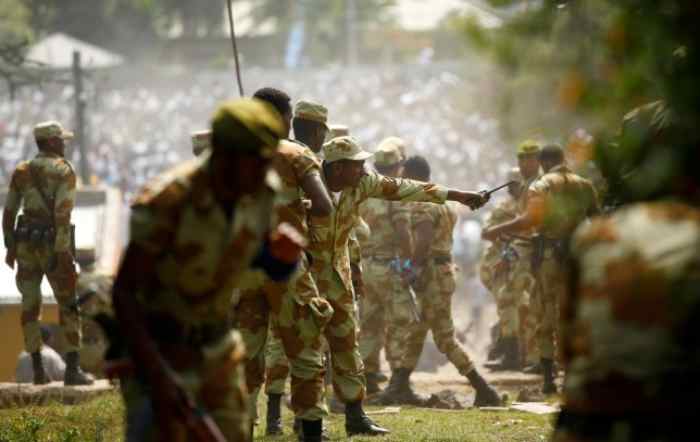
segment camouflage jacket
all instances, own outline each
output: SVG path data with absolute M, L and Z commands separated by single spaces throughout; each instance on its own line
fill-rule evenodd
M 39 152 L 33 160 L 21 162 L 12 175 L 3 215 L 3 230 L 6 247 L 12 247 L 15 243 L 14 228 L 17 214 L 21 206 L 24 215 L 31 221 L 43 224 L 52 224 L 57 232 L 53 247 L 55 251 L 59 252 L 71 251 L 71 215 L 75 202 L 76 178 L 73 168 L 69 161 L 59 155 L 47 152 Z M 48 207 L 34 183 L 31 171 L 33 169 L 38 184 L 52 207 Z
M 307 175 L 314 174 L 320 175 L 320 165 L 314 153 L 307 147 L 297 142 L 284 140 L 280 142 L 278 149 L 273 158 L 273 167 L 281 179 L 281 184 L 276 203 L 276 211 L 279 222 L 288 222 L 306 237 L 308 233 L 307 222 L 307 211 L 303 201 L 303 191 L 301 187 L 302 182 Z
M 515 199 L 509 198 L 500 202 L 488 215 L 484 223 L 484 228 L 488 228 L 497 225 L 513 220 L 518 214 L 518 204 Z M 489 244 L 484 251 L 482 258 L 482 266 L 495 266 L 501 259 L 501 254 L 504 243 L 500 238 Z
M 600 209 L 596 192 L 591 182 L 571 172 L 566 166 L 561 165 L 554 168 L 531 184 L 528 190 L 527 211 L 537 231 L 548 239 L 562 239 L 571 235 L 577 226 L 588 217 L 599 213 Z
M 397 222 L 401 220 L 405 221 L 410 224 L 410 213 L 408 205 L 374 198 L 369 199 L 360 206 L 360 214 L 369 227 L 372 237 L 360 242 L 360 246 L 362 250 L 362 255 L 367 257 L 392 258 L 398 255 L 399 249 L 397 242 L 398 240 L 395 227 Z
M 371 173 L 364 176 L 356 187 L 342 191 L 334 205 L 334 209 L 330 216 L 322 218 L 311 218 L 310 227 L 310 245 L 309 249 L 313 257 L 312 269 L 317 277 L 319 288 L 323 292 L 323 281 L 334 277 L 332 273 L 336 273 L 348 291 L 352 291 L 349 250 L 348 245 L 351 233 L 358 222 L 360 204 L 370 198 L 378 198 L 390 200 L 431 202 L 443 205 L 447 197 L 447 189 L 434 184 L 428 184 L 410 180 L 386 177 L 375 173 Z
M 425 222 L 432 223 L 434 230 L 430 250 L 429 257 L 433 258 L 442 257 L 451 258 L 453 242 L 453 231 L 458 219 L 457 212 L 449 204 L 441 205 L 422 203 L 410 204 L 410 210 L 413 227 Z
M 700 209 L 676 202 L 656 202 L 630 205 L 607 217 L 599 217 L 577 229 L 572 242 L 572 255 L 575 270 L 572 284 L 562 302 L 562 346 L 568 374 L 564 386 L 565 408 L 576 412 L 634 416 L 638 413 L 681 412 L 678 404 L 699 391 L 697 375 L 700 371 L 700 354 L 697 344 L 698 320 L 700 313 Z
M 272 226 L 275 190 L 279 188 L 279 177 L 273 172 L 268 173 L 267 186 L 257 194 L 239 199 L 230 220 L 217 202 L 210 186 L 209 164 L 210 152 L 181 165 L 157 178 L 138 194 L 132 207 L 130 241 L 158 257 L 155 265 L 156 281 L 153 286 L 141 288 L 135 295 L 149 315 L 170 317 L 185 330 L 190 326 L 227 323 L 234 288 L 243 282 L 243 278 L 254 277 L 254 272 L 249 271 L 254 260 L 264 249 L 268 233 Z

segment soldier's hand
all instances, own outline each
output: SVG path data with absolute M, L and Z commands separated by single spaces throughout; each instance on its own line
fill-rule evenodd
M 270 247 L 270 252 L 273 257 L 285 263 L 293 264 L 299 260 L 304 248 L 307 244 L 306 239 L 293 227 L 287 223 L 282 223 L 271 233 L 269 241 Z
M 488 202 L 490 197 L 488 193 L 484 192 L 460 192 L 458 201 L 474 210 L 476 210 L 481 207 Z
M 6 254 L 5 261 L 8 266 L 13 269 L 15 264 L 16 258 L 16 253 L 14 249 L 7 249 Z

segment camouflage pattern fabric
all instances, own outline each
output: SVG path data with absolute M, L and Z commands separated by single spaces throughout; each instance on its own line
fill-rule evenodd
M 276 330 L 271 326 L 268 332 L 268 341 L 265 350 L 265 394 L 284 394 L 287 379 L 290 373 L 289 363 L 284 351 L 284 347 Z
M 566 166 L 561 165 L 554 168 L 530 185 L 528 192 L 527 211 L 539 234 L 544 236 L 547 241 L 566 241 L 576 228 L 587 216 L 600 212 L 596 192 L 591 182 L 573 173 Z M 543 261 L 538 272 L 535 276 L 536 282 L 532 300 L 538 317 L 536 334 L 541 357 L 554 360 L 556 337 L 558 333 L 558 308 L 565 289 L 566 273 L 563 256 L 559 255 L 553 246 L 547 245 L 544 251 Z
M 283 392 L 287 371 L 291 372 L 291 391 L 292 407 L 297 417 L 310 420 L 320 419 L 327 415 L 327 409 L 323 398 L 325 369 L 323 363 L 321 338 L 322 332 L 332 313 L 330 305 L 320 295 L 305 258 L 293 278 L 286 283 L 266 282 L 262 289 L 257 288 L 242 290 L 242 295 L 236 310 L 238 324 L 246 346 L 246 382 L 249 390 L 255 398 L 265 379 L 266 361 L 266 343 L 270 342 L 269 329 L 274 329 L 273 335 L 280 340 L 269 350 L 275 352 L 277 358 L 269 368 L 274 371 L 271 379 L 276 379 Z M 307 147 L 295 142 L 282 141 L 273 159 L 273 164 L 281 179 L 280 201 L 275 209 L 279 220 L 289 222 L 304 234 L 308 233 L 301 183 L 308 174 L 320 174 L 320 166 L 313 152 Z
M 113 276 L 91 269 L 82 270 L 82 265 L 77 280 L 76 292 L 78 297 L 91 293 L 95 293 L 81 306 L 83 340 L 80 355 L 81 366 L 93 373 L 100 373 L 103 368 L 104 356 L 108 344 L 101 328 L 92 318 L 100 312 L 110 316 L 114 315 L 112 307 L 111 294 L 113 282 Z
M 21 321 L 26 351 L 30 353 L 39 351 L 42 345 L 39 321 L 42 302 L 40 287 L 42 278 L 46 275 L 58 304 L 61 329 L 67 352 L 78 351 L 81 339 L 81 327 L 79 313 L 67 307 L 75 301 L 76 270 L 74 264 L 60 261 L 58 267 L 50 268 L 58 253 L 71 252 L 71 214 L 75 201 L 76 177 L 71 164 L 64 158 L 54 153 L 39 152 L 34 159 L 20 163 L 12 175 L 3 215 L 3 230 L 6 247 L 16 247 L 17 272 L 16 285 L 22 296 L 22 310 Z M 15 232 L 15 222 L 19 208 L 22 208 L 23 218 L 28 225 L 51 226 L 56 234 L 51 239 L 44 229 L 28 228 L 33 234 L 39 232 L 39 241 L 32 241 L 28 238 L 17 238 Z M 40 186 L 41 190 L 52 207 L 48 207 L 36 186 Z
M 354 300 L 354 291 L 351 278 L 348 244 L 351 233 L 358 222 L 360 204 L 370 198 L 377 198 L 391 200 L 432 202 L 441 204 L 445 202 L 447 195 L 447 189 L 440 186 L 402 179 L 391 178 L 372 173 L 363 177 L 356 187 L 343 190 L 334 204 L 334 209 L 330 216 L 324 218 L 312 217 L 310 221 L 310 249 L 313 259 L 312 270 L 320 293 L 331 303 L 334 313 L 325 333 L 332 354 L 333 380 L 334 391 L 340 400 L 347 403 L 361 400 L 365 397 L 364 369 L 358 345 L 357 334 L 356 306 Z
M 361 205 L 360 213 L 368 225 L 372 235 L 360 244 L 363 256 L 363 277 L 365 292 L 361 300 L 359 347 L 366 371 L 372 373 L 380 371 L 380 352 L 388 340 L 387 333 L 402 332 L 404 326 L 411 323 L 412 318 L 407 291 L 400 276 L 389 265 L 390 261 L 397 256 L 399 251 L 395 229 L 395 224 L 403 220 L 410 224 L 410 214 L 405 205 L 377 199 L 370 199 Z M 390 367 L 394 365 L 395 346 L 387 346 L 386 354 Z
M 217 202 L 210 186 L 210 152 L 204 152 L 200 157 L 183 164 L 156 178 L 137 196 L 133 205 L 130 226 L 131 243 L 158 257 L 155 266 L 156 283 L 133 294 L 144 310 L 152 336 L 175 375 L 201 406 L 210 412 L 228 440 L 248 440 L 249 422 L 247 395 L 243 383 L 243 366 L 244 350 L 238 333 L 229 329 L 230 306 L 234 288 L 243 285 L 257 273 L 250 272 L 250 266 L 263 247 L 273 223 L 272 210 L 279 179 L 273 171 L 268 174 L 267 185 L 256 194 L 241 198 L 236 204 L 233 218 L 229 219 Z M 127 431 L 145 431 L 146 435 L 137 440 L 159 440 L 152 417 L 147 387 L 137 378 L 128 378 L 121 385 L 127 413 Z M 220 330 L 197 344 L 187 344 L 189 334 L 200 335 L 196 330 Z M 178 333 L 184 342 L 172 343 Z M 197 355 L 188 359 L 185 354 Z
M 560 424 L 553 435 L 553 441 L 587 441 L 691 440 L 695 438 L 694 421 L 678 414 L 694 412 L 679 405 L 698 392 L 697 374 L 700 369 L 697 342 L 697 322 L 700 312 L 700 299 L 697 295 L 700 284 L 700 210 L 679 202 L 661 201 L 627 206 L 608 217 L 600 217 L 579 228 L 573 238 L 571 255 L 575 270 L 571 286 L 562 302 L 562 348 L 567 371 L 563 392 L 563 413 L 579 416 L 580 427 L 596 425 L 599 435 L 588 437 L 569 425 Z M 669 432 L 692 428 L 684 437 Z
M 413 370 L 417 365 L 427 333 L 431 331 L 437 347 L 464 377 L 475 368 L 465 349 L 456 341 L 452 312 L 452 297 L 456 287 L 456 267 L 451 259 L 451 253 L 453 238 L 453 231 L 458 219 L 456 212 L 448 205 L 441 206 L 429 204 L 414 204 L 412 220 L 414 226 L 429 221 L 435 228 L 429 258 L 417 284 L 417 292 L 423 320 L 418 324 L 409 328 L 403 352 L 401 353 L 399 367 Z

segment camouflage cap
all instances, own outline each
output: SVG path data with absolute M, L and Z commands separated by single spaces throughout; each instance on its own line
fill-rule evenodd
M 192 132 L 191 137 L 193 149 L 193 153 L 198 156 L 207 149 L 211 148 L 211 130 L 202 130 L 200 131 Z
M 296 103 L 294 111 L 294 118 L 299 118 L 314 121 L 322 124 L 328 128 L 327 121 L 328 111 L 326 107 L 321 104 L 306 100 L 301 100 Z
M 353 137 L 349 136 L 336 137 L 323 145 L 323 151 L 325 160 L 329 163 L 341 160 L 363 161 L 373 156 L 373 154 L 365 151 Z
M 220 105 L 213 115 L 211 125 L 212 148 L 216 149 L 224 147 L 242 152 L 255 153 L 265 157 L 270 157 L 276 151 L 279 140 L 285 137 L 284 125 L 277 111 L 269 104 L 257 99 L 246 98 L 227 101 Z
M 538 154 L 541 149 L 540 144 L 536 141 L 529 139 L 520 143 L 517 147 L 517 155 L 523 155 Z
M 53 121 L 46 121 L 36 124 L 33 131 L 34 136 L 37 141 L 42 140 L 46 140 L 52 138 L 72 139 L 74 136 L 73 132 L 66 131 L 60 123 L 52 120 Z
M 382 166 L 388 166 L 396 164 L 400 162 L 405 161 L 406 157 L 405 152 L 405 148 L 406 144 L 404 140 L 398 137 L 391 136 L 381 141 L 375 153 L 375 164 Z
M 349 134 L 349 130 L 348 126 L 339 124 L 332 124 L 330 125 L 329 126 L 329 132 L 328 139 L 331 139 L 342 136 L 348 136 Z

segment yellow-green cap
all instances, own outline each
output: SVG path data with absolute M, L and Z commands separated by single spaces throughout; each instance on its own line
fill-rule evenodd
M 46 121 L 36 124 L 33 131 L 34 136 L 37 141 L 53 138 L 72 139 L 74 136 L 73 132 L 66 131 L 60 123 L 52 120 L 53 121 Z
M 372 153 L 366 152 L 352 136 L 344 136 L 340 137 L 336 137 L 323 145 L 324 160 L 329 163 L 340 160 L 345 160 L 362 161 L 372 157 Z
M 541 149 L 540 144 L 536 141 L 529 139 L 520 143 L 517 147 L 517 155 L 523 155 L 538 154 Z
M 207 149 L 211 148 L 211 130 L 202 130 L 200 131 L 196 131 L 191 133 L 191 137 L 193 149 L 193 153 L 198 156 Z
M 255 153 L 268 158 L 276 151 L 279 140 L 285 137 L 284 123 L 276 110 L 269 104 L 257 99 L 244 98 L 223 102 L 215 112 L 212 118 L 211 128 L 213 149 L 226 148 L 242 152 Z
M 321 104 L 307 100 L 301 100 L 296 103 L 294 111 L 294 118 L 306 119 L 320 123 L 327 127 L 328 111 L 326 107 Z

